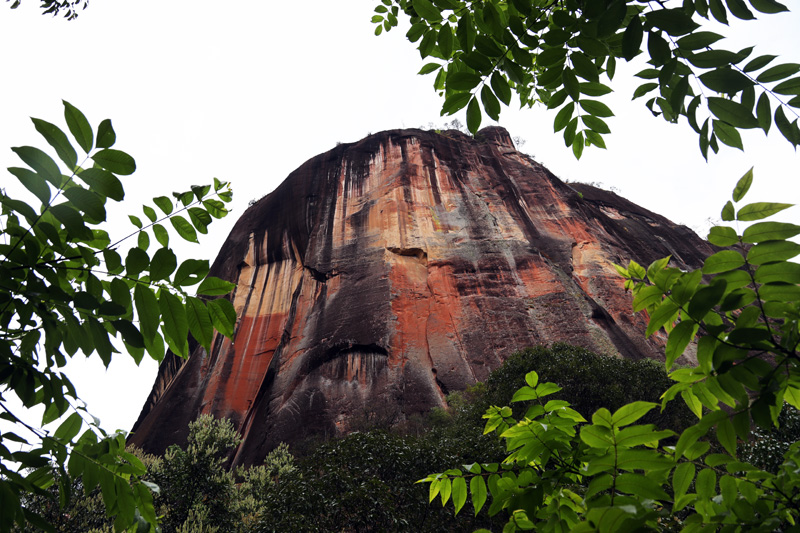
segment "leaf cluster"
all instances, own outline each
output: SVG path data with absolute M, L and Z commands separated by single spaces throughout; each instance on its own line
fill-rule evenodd
M 610 92 L 618 60 L 630 61 L 644 53 L 650 65 L 635 76 L 646 80 L 633 93 L 634 100 L 647 95 L 646 106 L 652 114 L 673 123 L 683 116 L 698 136 L 701 152 L 707 159 L 709 147 L 716 154 L 720 143 L 742 149 L 741 129 L 761 128 L 766 134 L 773 124 L 795 148 L 800 142 L 796 108 L 800 108 L 800 64 L 774 62 L 777 56 L 768 54 L 753 57 L 753 47 L 732 51 L 714 47 L 724 36 L 703 29 L 703 21 L 713 19 L 727 25 L 729 16 L 744 20 L 755 19 L 754 13 L 771 14 L 787 11 L 786 6 L 774 0 L 697 0 L 651 3 L 634 0 L 550 1 L 524 0 L 490 0 L 479 2 L 460 0 L 382 0 L 373 17 L 377 35 L 396 26 L 401 13 L 412 23 L 405 37 L 417 47 L 422 58 L 434 59 L 422 67 L 420 74 L 436 74 L 433 87 L 444 99 L 441 115 L 452 114 L 466 107 L 467 126 L 474 135 L 480 126 L 483 113 L 498 121 L 502 105 L 509 106 L 515 92 L 523 108 L 540 103 L 555 112 L 554 132 L 562 131 L 565 143 L 579 159 L 587 145 L 605 148 L 604 135 L 611 131 L 607 121 L 614 113 L 601 99 Z
M 161 362 L 168 348 L 180 356 L 187 357 L 189 333 L 208 350 L 215 330 L 232 336 L 235 313 L 229 300 L 220 298 L 208 301 L 208 297 L 227 294 L 234 285 L 208 276 L 208 262 L 190 259 L 180 263 L 169 245 L 169 233 L 160 223 L 168 220 L 178 237 L 197 242 L 196 232 L 205 233 L 213 219 L 224 217 L 232 194 L 228 184 L 215 179 L 214 183 L 153 200 L 164 215 L 159 218 L 152 206 L 142 208 L 151 222 L 146 226 L 133 215 L 134 232 L 116 241 L 105 228 L 111 203 L 125 201 L 121 178 L 135 172 L 136 164 L 132 156 L 116 148 L 116 133 L 110 120 L 103 120 L 95 130 L 78 108 L 64 101 L 64 117 L 70 137 L 56 125 L 40 119 L 31 120 L 57 158 L 32 145 L 12 148 L 24 165 L 7 169 L 36 202 L 31 203 L 0 190 L 0 382 L 6 394 L 14 393 L 25 407 L 43 406 L 43 426 L 67 416 L 52 434 L 31 426 L 12 413 L 0 395 L 0 417 L 36 435 L 41 442 L 30 442 L 16 431 L 0 434 L 0 492 L 3 496 L 0 532 L 29 520 L 44 528 L 42 521 L 20 504 L 23 493 L 39 493 L 57 481 L 49 464 L 54 461 L 66 502 L 72 477 L 82 477 L 85 492 L 100 486 L 109 516 L 116 516 L 115 529 L 122 530 L 134 524 L 156 524 L 150 486 L 137 481 L 145 471 L 140 462 L 124 451 L 124 434 L 106 434 L 81 404 L 77 391 L 63 371 L 69 359 L 80 352 L 86 356 L 98 355 L 107 367 L 121 346 L 138 364 L 146 353 Z M 10 452 L 8 442 L 30 445 L 25 451 Z M 159 245 L 150 249 L 150 231 Z M 195 285 L 195 295 L 186 292 Z
M 501 463 L 479 462 L 422 478 L 429 487 L 429 500 L 439 497 L 443 504 L 452 500 L 457 514 L 470 496 L 476 513 L 487 504 L 489 516 L 505 510 L 509 517 L 503 531 L 530 530 L 605 531 L 659 529 L 664 521 L 674 521 L 691 531 L 712 527 L 769 531 L 795 525 L 798 517 L 800 442 L 782 445 L 783 460 L 753 464 L 736 455 L 740 442 L 748 442 L 752 422 L 765 429 L 778 425 L 785 402 L 797 409 L 798 343 L 800 339 L 797 264 L 790 261 L 800 250 L 790 239 L 800 233 L 798 225 L 760 220 L 787 208 L 786 204 L 759 202 L 736 207 L 752 184 L 752 169 L 739 180 L 721 218 L 725 221 L 758 221 L 740 233 L 728 225 L 712 228 L 708 240 L 724 249 L 706 259 L 703 269 L 685 272 L 669 266 L 669 257 L 654 262 L 647 269 L 633 262 L 617 269 L 634 295 L 634 311 L 648 311 L 648 336 L 663 328 L 667 332 L 666 365 L 667 370 L 697 337 L 697 367 L 671 370 L 672 386 L 662 395 L 662 409 L 679 394 L 697 421 L 679 433 L 638 422 L 658 404 L 636 400 L 613 411 L 601 407 L 587 421 L 565 401 L 548 399 L 561 388 L 530 371 L 510 402 L 531 402 L 521 417 L 509 407 L 489 407 L 484 433 L 494 433 L 506 443 L 507 455 Z M 751 444 L 746 455 L 753 457 Z
M 77 18 L 79 13 L 78 8 L 82 10 L 87 8 L 90 0 L 39 0 L 41 9 L 43 15 L 50 14 L 56 16 L 61 15 L 68 20 L 73 20 Z M 12 1 L 10 9 L 17 9 L 23 0 L 6 0 L 7 2 Z

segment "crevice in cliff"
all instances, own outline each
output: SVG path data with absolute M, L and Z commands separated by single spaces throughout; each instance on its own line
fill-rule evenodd
M 413 248 L 390 247 L 386 247 L 387 250 L 392 253 L 400 256 L 417 258 L 415 259 L 423 265 L 427 265 L 427 252 L 419 248 L 411 247 Z
M 437 377 L 437 372 L 436 368 L 432 368 L 431 370 L 434 376 L 434 380 L 441 393 L 444 398 L 449 394 L 449 390 L 445 384 Z
M 305 371 L 301 374 L 306 376 L 324 364 L 337 359 L 350 355 L 358 355 L 362 356 L 373 355 L 377 355 L 388 358 L 388 351 L 383 347 L 375 343 L 364 344 L 348 343 L 338 343 L 324 351 L 319 352 L 313 356 L 308 358 Z
M 331 278 L 341 274 L 341 272 L 334 269 L 327 271 L 321 271 L 309 266 L 304 265 L 304 269 L 306 269 L 317 282 L 324 283 Z

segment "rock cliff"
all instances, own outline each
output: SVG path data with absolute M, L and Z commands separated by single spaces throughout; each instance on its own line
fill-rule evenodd
M 455 131 L 394 130 L 372 135 L 356 143 L 342 145 L 301 165 L 276 190 L 248 209 L 237 222 L 213 266 L 211 273 L 238 284 L 231 298 L 240 318 L 232 341 L 217 334 L 209 354 L 198 346 L 186 362 L 169 355 L 134 428 L 133 442 L 154 453 L 186 438 L 187 424 L 202 412 L 230 418 L 245 438 L 234 459 L 235 464 L 257 463 L 280 441 L 295 442 L 311 434 L 334 435 L 348 431 L 366 412 L 398 420 L 443 404 L 445 395 L 483 379 L 517 348 L 563 340 L 615 357 L 663 359 L 663 337 L 644 339 L 645 317 L 631 313 L 631 299 L 612 265 L 634 259 L 643 264 L 670 254 L 676 266 L 697 268 L 712 250 L 691 231 L 611 193 L 587 185 L 565 184 L 525 154 L 518 153 L 505 129 L 486 128 L 474 139 Z

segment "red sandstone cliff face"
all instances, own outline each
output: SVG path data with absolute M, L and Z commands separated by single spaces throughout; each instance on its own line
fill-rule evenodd
M 233 462 L 257 463 L 280 441 L 294 442 L 308 435 L 345 433 L 356 418 L 366 411 L 390 413 L 400 419 L 443 404 L 446 393 L 482 380 L 516 349 L 561 340 L 613 356 L 663 358 L 663 338 L 644 339 L 645 318 L 631 313 L 631 301 L 611 263 L 625 263 L 632 258 L 644 264 L 671 254 L 677 266 L 697 268 L 712 250 L 692 232 L 608 192 L 583 185 L 567 186 L 530 158 L 516 151 L 506 130 L 487 127 L 474 139 L 454 131 L 441 134 L 416 130 L 397 130 L 380 133 L 315 157 L 296 170 L 275 191 L 247 210 L 236 224 L 213 266 L 212 273 L 238 283 L 232 299 L 240 318 L 233 341 L 217 335 L 210 354 L 198 347 L 186 362 L 170 356 L 161 369 L 150 398 L 136 424 L 132 441 L 155 453 L 185 439 L 187 424 L 202 412 L 230 418 L 245 438 Z

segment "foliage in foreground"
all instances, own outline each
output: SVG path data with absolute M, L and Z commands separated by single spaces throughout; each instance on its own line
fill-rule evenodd
M 431 501 L 439 495 L 443 504 L 452 499 L 457 514 L 470 494 L 476 513 L 488 503 L 490 516 L 506 510 L 510 518 L 503 530 L 602 531 L 658 529 L 666 523 L 678 523 L 688 532 L 722 525 L 728 530 L 772 531 L 796 525 L 800 508 L 800 442 L 792 442 L 779 465 L 749 464 L 736 455 L 739 442 L 749 440 L 752 421 L 763 429 L 776 426 L 785 403 L 800 408 L 800 359 L 797 349 L 800 338 L 800 264 L 789 261 L 800 253 L 800 245 L 788 240 L 800 233 L 800 225 L 765 221 L 748 226 L 741 234 L 728 225 L 711 228 L 708 241 L 727 248 L 707 258 L 701 270 L 685 272 L 669 266 L 669 257 L 655 262 L 646 270 L 634 262 L 619 270 L 634 293 L 634 310 L 649 312 L 648 336 L 663 327 L 667 332 L 666 363 L 667 370 L 697 336 L 697 367 L 673 370 L 669 376 L 676 382 L 663 396 L 662 409 L 679 394 L 699 421 L 679 433 L 637 423 L 658 404 L 644 401 L 629 403 L 612 412 L 602 407 L 588 421 L 565 401 L 546 399 L 561 389 L 554 383 L 540 381 L 536 371 L 526 375 L 526 384 L 515 393 L 512 402 L 533 401 L 521 420 L 514 416 L 511 408 L 493 406 L 487 411 L 485 433 L 495 433 L 505 441 L 508 455 L 502 462 L 477 462 L 426 477 Z M 752 169 L 738 183 L 722 212 L 723 221 L 755 222 L 785 209 L 789 204 L 757 202 L 735 209 L 733 202 L 741 201 L 752 183 Z M 666 440 L 676 437 L 677 441 L 666 446 Z
M 78 17 L 79 12 L 79 8 L 84 9 L 88 6 L 90 0 L 39 0 L 41 9 L 43 15 L 50 14 L 54 16 L 61 15 L 68 20 L 73 20 Z M 17 9 L 23 0 L 6 0 L 6 2 L 12 2 L 10 9 Z
M 647 393 L 656 398 L 670 383 L 663 369 L 647 361 L 625 361 L 598 355 L 578 347 L 560 344 L 549 347 L 529 348 L 512 355 L 503 366 L 492 373 L 487 381 L 448 397 L 449 410 L 435 409 L 426 416 L 393 428 L 377 427 L 329 442 L 305 444 L 308 454 L 296 460 L 284 444 L 272 452 L 262 465 L 228 471 L 225 460 L 241 440 L 228 421 L 202 416 L 192 424 L 186 447 L 172 446 L 162 458 L 129 450 L 148 467 L 144 480 L 158 485 L 161 490 L 153 499 L 162 532 L 185 531 L 429 531 L 470 531 L 480 527 L 501 528 L 507 517 L 500 514 L 493 517 L 461 514 L 455 522 L 446 508 L 427 506 L 427 488 L 413 482 L 433 469 L 480 460 L 502 461 L 504 450 L 495 435 L 481 435 L 482 414 L 490 404 L 510 402 L 516 386 L 532 368 L 544 375 L 561 378 L 567 384 L 560 394 L 588 411 L 602 405 L 613 410 Z M 99 489 L 84 497 L 80 479 L 74 480 L 69 503 L 60 508 L 57 490 L 28 499 L 25 503 L 63 532 L 110 531 L 113 522 L 106 517 Z M 680 416 L 668 419 L 679 424 L 683 422 Z
M 39 515 L 21 504 L 31 495 L 41 494 L 57 483 L 62 505 L 70 500 L 74 479 L 81 477 L 81 489 L 88 495 L 99 485 L 106 511 L 118 531 L 139 525 L 144 532 L 158 524 L 150 491 L 158 488 L 142 479 L 145 464 L 125 450 L 124 433 L 106 434 L 84 406 L 63 368 L 75 354 L 97 355 L 107 367 L 121 346 L 138 364 L 146 353 L 161 362 L 168 347 L 175 355 L 188 356 L 190 335 L 208 350 L 215 330 L 232 336 L 235 313 L 229 300 L 208 298 L 229 293 L 233 284 L 208 276 L 209 261 L 189 259 L 180 263 L 170 246 L 171 234 L 194 243 L 213 220 L 227 215 L 225 204 L 233 198 L 228 184 L 215 179 L 213 185 L 195 186 L 190 190 L 152 199 L 157 209 L 144 205 L 145 225 L 138 216 L 130 215 L 133 231 L 119 240 L 108 233 L 107 214 L 111 202 L 123 202 L 125 194 L 120 176 L 130 176 L 137 168 L 133 157 L 115 148 L 116 134 L 109 119 L 93 128 L 81 111 L 64 101 L 64 116 L 71 138 L 55 125 L 34 117 L 33 124 L 59 159 L 60 164 L 43 150 L 28 146 L 11 148 L 26 166 L 7 169 L 31 195 L 25 202 L 8 190 L 0 190 L 0 418 L 5 425 L 0 437 L 0 533 L 29 521 L 44 529 L 52 529 Z M 25 408 L 43 407 L 42 426 L 64 419 L 53 433 L 31 425 L 11 410 L 4 396 L 14 393 Z M 162 225 L 168 218 L 172 232 Z
M 729 17 L 752 21 L 757 15 L 786 12 L 788 7 L 775 0 L 698 0 L 646 2 L 631 0 L 548 1 L 544 0 L 486 0 L 478 3 L 461 0 L 381 0 L 372 19 L 376 35 L 398 26 L 398 18 L 406 17 L 412 25 L 406 35 L 423 57 L 435 60 L 424 65 L 419 74 L 435 74 L 434 88 L 444 99 L 441 115 L 451 115 L 466 107 L 467 127 L 474 134 L 480 126 L 483 112 L 498 121 L 502 104 L 508 107 L 515 92 L 524 108 L 540 103 L 557 112 L 554 119 L 554 132 L 562 131 L 565 142 L 579 159 L 585 146 L 606 147 L 603 135 L 611 133 L 607 121 L 614 113 L 601 99 L 610 92 L 618 60 L 630 61 L 641 54 L 647 59 L 647 66 L 635 75 L 644 81 L 634 92 L 633 98 L 647 97 L 646 108 L 654 115 L 674 124 L 683 116 L 698 136 L 700 151 L 707 158 L 709 148 L 716 153 L 720 143 L 743 150 L 740 130 L 760 128 L 767 134 L 773 124 L 794 147 L 800 144 L 797 110 L 800 106 L 800 65 L 792 63 L 775 64 L 776 55 L 766 54 L 753 57 L 754 46 L 737 51 L 721 49 L 716 44 L 725 37 L 703 27 L 710 18 L 727 25 Z

